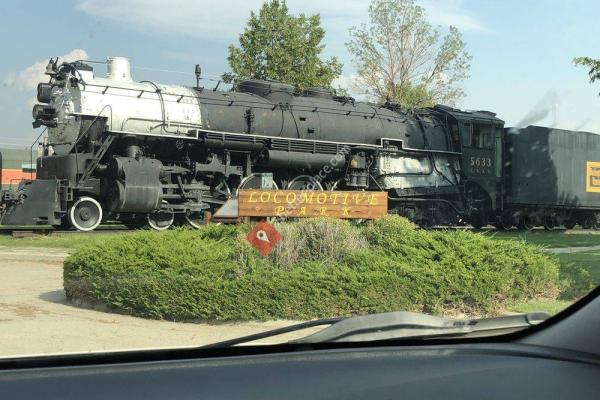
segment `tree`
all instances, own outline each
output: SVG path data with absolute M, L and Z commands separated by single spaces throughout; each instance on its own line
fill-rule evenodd
M 590 68 L 588 74 L 590 79 L 590 83 L 596 82 L 595 81 L 600 79 L 600 60 L 596 60 L 588 57 L 578 57 L 573 59 L 574 65 L 584 66 Z
M 471 57 L 467 52 L 461 34 L 456 28 L 451 26 L 445 36 L 441 37 L 438 29 L 432 27 L 426 20 L 424 9 L 415 4 L 413 0 L 373 0 L 369 7 L 370 24 L 350 29 L 351 40 L 346 45 L 353 57 L 359 75 L 357 86 L 365 88 L 378 101 L 392 100 L 400 102 L 402 106 L 410 108 L 431 106 L 437 103 L 453 105 L 465 95 L 459 84 L 468 77 Z
M 259 79 L 271 79 L 291 84 L 295 86 L 297 93 L 310 86 L 330 86 L 332 80 L 340 75 L 342 66 L 335 57 L 322 61 L 320 55 L 325 46 L 321 43 L 325 34 L 318 14 L 309 16 L 302 14 L 295 16 L 290 14 L 285 1 L 272 0 L 263 4 L 258 14 L 252 12 L 245 29 L 239 38 L 239 47 L 229 46 L 229 54 L 228 59 L 232 73 L 223 75 L 225 82 L 233 82 L 248 78 Z

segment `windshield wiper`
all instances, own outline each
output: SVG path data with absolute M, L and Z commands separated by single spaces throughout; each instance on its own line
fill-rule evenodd
M 224 341 L 209 344 L 201 347 L 202 348 L 214 348 L 227 347 L 250 342 L 291 332 L 298 331 L 318 326 L 331 325 L 344 320 L 344 318 L 332 318 L 330 319 L 321 319 L 309 321 L 288 326 L 258 333 L 240 337 Z
M 397 339 L 449 337 L 450 336 L 479 336 L 516 331 L 535 325 L 549 318 L 549 314 L 539 313 L 518 314 L 491 318 L 473 319 L 452 319 L 411 312 L 391 312 L 348 318 L 309 336 L 292 341 L 292 343 L 354 342 Z
M 359 342 L 381 340 L 399 339 L 474 336 L 480 336 L 517 331 L 537 324 L 550 317 L 545 313 L 532 313 L 511 315 L 491 318 L 473 319 L 452 319 L 411 312 L 396 312 L 382 313 L 346 318 L 323 319 L 306 322 L 203 346 L 203 348 L 224 347 L 232 346 L 318 326 L 331 325 L 309 336 L 287 342 L 300 344 L 334 342 Z

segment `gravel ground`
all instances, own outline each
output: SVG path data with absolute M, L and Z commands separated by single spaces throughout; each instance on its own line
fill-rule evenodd
M 67 302 L 62 287 L 62 262 L 67 252 L 61 249 L 0 247 L 0 357 L 39 354 L 92 352 L 110 350 L 198 346 L 289 325 L 298 321 L 279 321 L 205 324 L 197 323 L 180 323 L 150 320 L 77 307 Z M 315 332 L 318 327 L 292 334 L 288 334 L 262 341 L 262 343 L 272 343 L 299 337 Z

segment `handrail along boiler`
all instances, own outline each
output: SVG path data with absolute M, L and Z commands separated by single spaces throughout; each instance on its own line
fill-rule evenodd
M 197 227 L 202 224 L 205 211 L 215 211 L 240 188 L 263 187 L 267 176 L 273 187 L 292 189 L 314 188 L 321 190 L 375 190 L 388 192 L 389 212 L 403 215 L 424 226 L 436 224 L 471 224 L 478 227 L 491 222 L 504 226 L 520 223 L 527 216 L 531 224 L 547 216 L 524 206 L 509 208 L 505 168 L 507 157 L 504 122 L 488 111 L 467 112 L 443 106 L 417 110 L 405 110 L 395 103 L 376 105 L 356 101 L 350 97 L 336 96 L 326 88 L 308 88 L 298 96 L 292 86 L 274 81 L 246 80 L 239 82 L 232 91 L 161 84 L 149 81 L 133 82 L 128 59 L 113 56 L 107 60 L 107 77 L 97 77 L 90 65 L 82 62 L 49 63 L 47 70 L 50 80 L 38 86 L 38 104 L 33 108 L 34 125 L 48 127 L 48 138 L 37 164 L 37 179 L 22 181 L 18 188 L 3 192 L 4 209 L 0 223 L 7 225 L 47 224 L 93 231 L 103 219 L 117 220 L 132 226 L 147 223 L 155 229 L 166 229 L 177 220 Z M 564 216 L 553 209 L 551 215 L 558 224 Z

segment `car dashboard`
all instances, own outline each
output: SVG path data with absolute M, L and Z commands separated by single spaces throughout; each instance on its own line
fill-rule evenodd
M 68 398 L 157 399 L 386 399 L 394 398 L 411 399 L 435 398 L 488 399 L 524 398 L 529 400 L 558 398 L 583 399 L 596 398 L 600 392 L 600 360 L 585 354 L 517 343 L 478 343 L 450 345 L 355 347 L 315 350 L 298 348 L 294 351 L 253 354 L 249 346 L 240 346 L 240 356 L 230 349 L 228 355 L 171 360 L 166 359 L 147 362 L 125 362 L 84 365 L 65 365 L 51 368 L 15 363 L 5 364 L 0 376 L 0 392 L 3 398 L 27 398 L 62 399 Z

